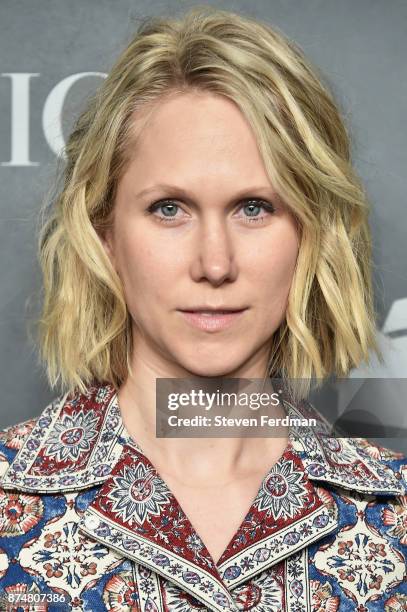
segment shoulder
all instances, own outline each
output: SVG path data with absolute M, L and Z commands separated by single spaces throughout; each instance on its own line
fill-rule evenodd
M 339 431 L 332 430 L 332 423 L 308 400 L 302 400 L 296 404 L 287 401 L 289 411 L 295 416 L 299 414 L 308 419 L 312 417 L 316 424 L 304 428 L 306 435 L 300 434 L 298 448 L 306 463 L 307 472 L 312 478 L 324 480 L 329 483 L 357 492 L 362 492 L 383 495 L 407 495 L 407 456 L 405 452 L 391 449 L 367 438 L 361 437 L 350 437 L 338 435 Z
M 68 398 L 68 392 L 54 397 L 42 410 L 39 415 L 20 422 L 16 424 L 6 427 L 0 430 L 0 459 L 2 463 L 2 470 L 0 467 L 0 477 L 4 474 L 5 468 L 4 461 L 11 462 L 22 448 L 35 429 L 42 426 L 41 420 L 46 415 L 52 417 L 60 407 L 62 402 Z
M 127 439 L 121 417 L 115 389 L 110 383 L 99 383 L 87 387 L 84 393 L 78 392 L 68 392 L 55 398 L 27 428 L 18 443 L 19 449 L 9 448 L 10 444 L 16 446 L 16 440 L 13 441 L 13 427 L 4 433 L 4 440 L 0 450 L 3 455 L 4 464 L 0 479 L 0 486 L 5 490 L 47 494 L 65 493 L 91 487 L 102 482 L 111 471 L 113 459 L 117 459 Z
M 37 416 L 7 427 L 1 430 L 0 431 L 0 448 L 9 449 L 13 451 L 19 451 L 25 440 L 31 432 L 35 425 L 39 417 Z
M 0 430 L 0 488 L 5 473 L 16 458 L 24 454 L 24 461 L 30 460 L 31 457 L 35 457 L 40 447 L 43 438 L 48 436 L 53 427 L 58 416 L 63 413 L 65 408 L 76 406 L 83 406 L 87 398 L 92 397 L 92 393 L 96 390 L 91 386 L 84 395 L 78 392 L 68 392 L 57 394 L 42 408 L 38 415 L 10 426 L 4 428 Z
M 23 448 L 28 438 L 33 437 L 35 433 L 41 431 L 43 435 L 49 432 L 55 425 L 57 419 L 71 418 L 80 412 L 86 412 L 93 408 L 103 409 L 107 399 L 111 397 L 113 389 L 111 385 L 107 383 L 98 383 L 94 382 L 88 386 L 84 392 L 76 391 L 69 392 L 67 391 L 54 396 L 49 403 L 45 405 L 37 416 L 7 427 L 0 430 L 0 453 L 4 454 L 13 459 L 16 454 Z
M 383 470 L 391 472 L 399 483 L 404 489 L 403 493 L 407 496 L 407 456 L 404 452 L 395 450 L 379 444 L 366 438 L 355 438 L 352 441 L 356 450 L 362 458 L 372 460 L 372 463 L 381 466 Z
M 335 545 L 328 547 L 331 554 L 339 546 L 346 535 L 346 541 L 359 543 L 363 540 L 369 547 L 378 547 L 381 556 L 387 555 L 398 566 L 402 576 L 407 566 L 407 457 L 404 452 L 394 450 L 365 438 L 347 438 L 348 441 L 360 459 L 349 465 L 349 471 L 363 474 L 362 481 L 366 481 L 366 491 L 359 487 L 346 484 L 325 488 L 323 485 L 319 491 L 326 503 L 334 508 L 338 518 L 338 532 L 331 537 L 336 541 Z M 382 489 L 368 486 L 375 479 L 378 484 L 387 483 Z
M 32 431 L 37 422 L 38 417 L 35 417 L 0 430 L 0 478 L 1 478 L 19 450 L 21 449 L 24 443 Z
M 355 438 L 356 443 L 358 448 L 370 456 L 381 461 L 397 461 L 403 459 L 407 461 L 407 456 L 404 452 L 395 450 L 381 445 L 366 438 Z

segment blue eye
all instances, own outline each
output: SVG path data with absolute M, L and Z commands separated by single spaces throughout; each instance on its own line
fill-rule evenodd
M 262 208 L 262 206 L 257 204 L 250 203 L 243 205 L 243 208 L 248 216 L 257 216 L 260 212 Z
M 161 200 L 151 204 L 147 209 L 148 214 L 155 214 L 155 217 L 161 222 L 167 223 L 171 223 L 172 221 L 177 219 L 177 212 L 180 207 L 172 200 Z M 156 214 L 158 210 L 160 214 Z
M 155 211 L 159 209 L 160 208 L 164 215 L 165 216 L 171 217 L 175 216 L 176 212 L 179 206 L 171 202 L 167 202 L 167 204 L 165 201 L 161 203 L 157 202 L 153 207 L 153 211 Z
M 249 199 L 251 200 L 246 200 L 246 202 L 242 207 L 245 213 L 245 223 L 262 223 L 265 218 L 270 214 L 275 212 L 273 205 L 266 201 L 262 200 L 254 199 Z M 267 214 L 259 216 L 262 210 Z

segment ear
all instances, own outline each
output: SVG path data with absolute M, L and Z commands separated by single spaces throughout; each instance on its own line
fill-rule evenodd
M 108 227 L 107 229 L 101 230 L 97 232 L 102 245 L 113 267 L 117 273 L 116 264 L 115 252 L 114 243 L 114 239 L 112 227 Z

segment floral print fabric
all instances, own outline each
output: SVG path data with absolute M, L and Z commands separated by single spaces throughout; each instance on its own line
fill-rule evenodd
M 247 514 L 216 565 L 168 486 L 124 428 L 114 388 L 109 384 L 93 383 L 84 394 L 65 395 L 55 399 L 38 418 L 9 428 L 0 434 L 0 610 L 58 610 L 171 612 L 210 611 L 297 612 L 407 610 L 407 458 L 402 454 L 370 443 L 365 439 L 333 438 L 326 434 L 326 422 L 308 402 L 285 403 L 289 414 L 317 418 L 319 427 L 300 431 L 290 430 L 289 443 L 281 458 L 270 468 Z M 36 593 L 50 595 L 46 601 L 34 603 Z M 10 604 L 10 596 L 20 594 L 20 604 Z M 63 595 L 65 603 L 57 603 L 56 597 Z

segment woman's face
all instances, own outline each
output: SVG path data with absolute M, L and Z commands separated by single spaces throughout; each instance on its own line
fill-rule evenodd
M 256 376 L 260 364 L 265 366 L 273 334 L 285 317 L 287 301 L 298 252 L 298 236 L 294 218 L 277 196 L 270 183 L 251 128 L 237 106 L 226 98 L 208 93 L 189 92 L 162 100 L 141 131 L 131 162 L 118 184 L 112 230 L 105 236 L 104 245 L 123 284 L 126 302 L 132 318 L 135 353 L 162 365 L 169 364 L 198 376 Z M 140 113 L 135 121 L 143 120 Z

